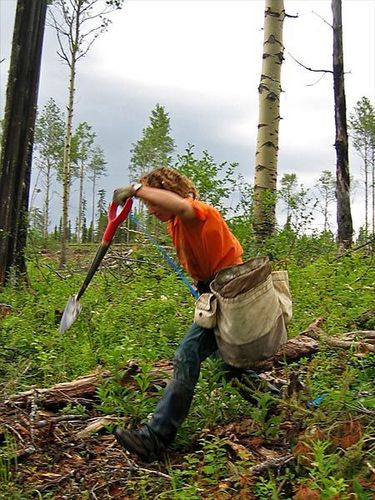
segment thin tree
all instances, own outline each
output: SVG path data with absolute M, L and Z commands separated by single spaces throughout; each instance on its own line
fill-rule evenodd
M 136 181 L 141 176 L 151 170 L 158 167 L 171 165 L 172 157 L 175 147 L 174 141 L 170 135 L 171 130 L 169 117 L 163 106 L 156 104 L 155 108 L 152 110 L 150 118 L 150 125 L 143 130 L 143 134 L 141 139 L 132 145 L 131 154 L 132 154 L 129 167 L 129 175 L 131 181 Z
M 323 229 L 325 232 L 329 230 L 329 218 L 330 214 L 329 210 L 330 206 L 336 199 L 335 190 L 336 184 L 334 176 L 329 170 L 324 170 L 320 176 L 315 186 L 318 194 L 317 202 L 316 206 L 323 216 L 324 224 Z
M 312 221 L 311 199 L 309 197 L 309 190 L 298 183 L 298 179 L 296 173 L 286 174 L 283 175 L 280 184 L 280 189 L 278 192 L 278 197 L 284 202 L 286 209 L 286 219 L 285 228 L 301 233 L 305 230 Z
M 94 242 L 95 216 L 96 196 L 96 192 L 97 182 L 99 178 L 106 175 L 106 163 L 103 150 L 100 146 L 96 145 L 93 149 L 90 161 L 88 178 L 92 184 L 92 204 L 91 219 L 90 228 L 91 226 L 90 237 L 91 235 L 90 241 Z
M 82 228 L 84 213 L 83 207 L 84 197 L 84 183 L 87 171 L 88 171 L 90 158 L 92 154 L 92 149 L 96 134 L 92 131 L 92 127 L 86 122 L 82 122 L 78 126 L 75 132 L 73 139 L 76 143 L 75 159 L 74 159 L 77 164 L 78 168 L 79 192 L 77 225 L 76 232 L 77 242 L 81 244 L 82 238 Z
M 348 138 L 346 112 L 346 104 L 344 74 L 343 39 L 342 14 L 342 4 L 341 0 L 332 0 L 331 4 L 333 19 L 333 77 L 334 91 L 335 113 L 335 121 L 336 177 L 337 219 L 338 232 L 337 235 L 339 252 L 352 246 L 353 230 L 350 199 L 350 178 L 348 154 Z
M 373 106 L 367 97 L 363 97 L 356 104 L 353 111 L 350 115 L 349 123 L 350 127 L 350 134 L 354 148 L 361 158 L 363 163 L 362 168 L 364 176 L 365 204 L 365 233 L 368 234 L 369 226 L 369 199 L 371 196 L 372 231 L 375 235 L 375 178 L 374 180 L 375 172 L 374 158 L 375 154 L 375 111 Z
M 287 173 L 283 175 L 280 183 L 281 187 L 279 191 L 279 195 L 280 199 L 284 202 L 286 209 L 286 221 L 285 226 L 290 228 L 292 224 L 292 215 L 293 211 L 296 207 L 297 203 L 297 199 L 296 194 L 298 187 L 298 182 L 297 175 L 294 173 L 289 174 Z
M 97 211 L 98 215 L 97 220 L 97 228 L 95 236 L 95 240 L 98 240 L 102 234 L 107 224 L 107 204 L 105 200 L 106 193 L 104 189 L 102 189 L 98 191 L 98 196 Z
M 54 172 L 60 170 L 62 161 L 64 141 L 64 118 L 62 112 L 51 97 L 37 118 L 35 130 L 35 148 L 37 155 L 34 165 L 40 172 L 42 176 L 41 181 L 44 187 L 43 218 L 43 235 L 45 244 L 48 238 L 49 220 L 52 182 Z
M 256 240 L 260 242 L 274 233 L 276 222 L 276 197 L 277 175 L 278 145 L 278 136 L 280 116 L 281 70 L 284 50 L 283 41 L 283 22 L 285 17 L 284 4 L 283 0 L 265 0 L 263 59 L 260 84 L 258 88 L 259 96 L 259 114 L 254 187 L 253 208 L 253 228 Z
M 4 284 L 9 280 L 12 268 L 18 276 L 26 274 L 26 263 L 24 253 L 27 238 L 28 212 L 33 144 L 41 59 L 47 4 L 47 0 L 18 0 L 17 5 L 12 44 L 12 49 L 8 81 L 1 152 L 0 171 L 0 285 Z
M 110 1 L 96 0 L 55 0 L 50 11 L 51 24 L 55 28 L 59 47 L 58 54 L 62 61 L 68 65 L 69 71 L 68 98 L 63 165 L 62 225 L 61 238 L 60 267 L 65 266 L 67 258 L 67 245 L 71 175 L 71 147 L 75 90 L 76 72 L 77 62 L 87 54 L 94 42 L 102 32 L 106 31 L 110 23 L 106 15 L 116 9 L 120 8 L 122 4 L 121 0 Z
M 82 213 L 83 218 L 82 225 L 82 231 L 81 242 L 83 243 L 87 243 L 88 241 L 88 232 L 86 216 L 87 202 L 84 198 L 83 200 L 83 204 L 82 209 L 83 215 Z
M 339 253 L 352 245 L 353 229 L 350 200 L 350 177 L 348 155 L 348 139 L 346 113 L 346 105 L 344 75 L 343 40 L 342 17 L 342 5 L 341 0 L 331 0 L 331 6 L 333 21 L 331 26 L 333 33 L 333 70 L 328 70 L 312 69 L 293 58 L 296 62 L 309 71 L 323 73 L 330 73 L 333 75 L 335 127 L 336 172 L 337 227 L 337 240 Z

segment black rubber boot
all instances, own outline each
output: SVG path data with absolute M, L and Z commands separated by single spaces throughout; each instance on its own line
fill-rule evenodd
M 163 458 L 166 451 L 166 447 L 162 442 L 149 427 L 147 425 L 136 431 L 132 431 L 120 428 L 119 427 L 115 429 L 114 434 L 119 444 L 128 451 L 137 455 L 143 461 L 149 463 Z

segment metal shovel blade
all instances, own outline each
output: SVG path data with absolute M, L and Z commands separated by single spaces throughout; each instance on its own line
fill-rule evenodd
M 81 306 L 79 302 L 75 296 L 70 296 L 68 300 L 67 304 L 65 308 L 60 322 L 59 331 L 60 333 L 64 333 L 71 326 L 78 316 L 81 310 Z

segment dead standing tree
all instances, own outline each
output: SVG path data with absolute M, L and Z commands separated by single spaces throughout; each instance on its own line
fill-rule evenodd
M 104 16 L 121 7 L 123 0 L 68 0 L 55 0 L 51 10 L 51 24 L 55 28 L 59 47 L 58 54 L 62 61 L 67 64 L 69 71 L 68 98 L 67 113 L 64 147 L 62 185 L 63 183 L 61 240 L 60 267 L 64 267 L 67 260 L 67 246 L 69 230 L 69 212 L 70 190 L 72 180 L 71 165 L 71 150 L 75 89 L 77 62 L 86 55 L 97 38 L 101 33 L 107 30 L 111 20 Z
M 343 39 L 342 14 L 342 0 L 331 0 L 331 6 L 333 21 L 331 27 L 333 31 L 333 70 L 319 70 L 310 68 L 293 58 L 299 65 L 312 72 L 331 73 L 333 77 L 334 97 L 335 131 L 336 169 L 336 190 L 337 212 L 337 241 L 339 253 L 342 253 L 344 249 L 351 247 L 353 236 L 353 228 L 351 212 L 350 195 L 350 176 L 348 156 L 348 142 L 344 72 Z
M 47 0 L 18 0 L 16 14 L 12 45 L 12 50 L 8 82 L 1 153 L 0 174 L 0 285 L 4 285 L 9 279 L 11 269 L 19 275 L 25 275 L 26 269 L 24 254 L 26 243 L 28 220 L 28 210 L 33 142 L 41 59 L 47 4 Z
M 336 183 L 337 211 L 337 219 L 338 231 L 337 235 L 339 250 L 341 252 L 352 245 L 353 231 L 350 200 L 350 179 L 348 155 L 348 140 L 346 110 L 346 103 L 344 77 L 343 46 L 342 11 L 342 0 L 332 0 L 331 4 L 333 17 L 333 70 L 335 113 L 335 121 L 336 135 L 335 139 L 336 157 Z

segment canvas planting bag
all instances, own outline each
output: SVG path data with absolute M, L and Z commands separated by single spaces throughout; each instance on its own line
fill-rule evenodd
M 211 290 L 217 301 L 216 322 L 214 329 L 219 349 L 225 361 L 233 366 L 240 368 L 250 368 L 254 362 L 272 356 L 287 339 L 287 331 L 286 327 L 292 315 L 292 303 L 289 288 L 287 271 L 280 271 L 272 272 L 268 257 L 255 257 L 242 264 L 223 269 L 216 276 L 210 286 Z

